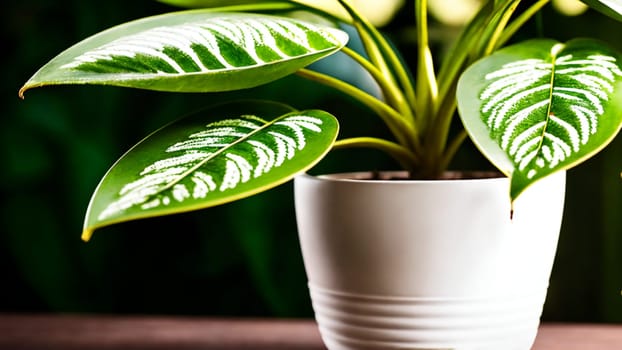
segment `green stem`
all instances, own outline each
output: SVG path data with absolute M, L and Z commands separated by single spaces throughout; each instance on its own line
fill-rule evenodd
M 359 21 L 355 21 L 354 23 L 361 40 L 366 52 L 370 59 L 373 63 L 382 73 L 385 77 L 389 79 L 393 79 L 393 76 L 381 52 L 373 38 L 370 34 L 365 28 Z
M 458 81 L 461 74 L 471 62 L 477 59 L 477 49 L 486 27 L 492 24 L 498 9 L 494 0 L 489 0 L 480 10 L 469 24 L 465 27 L 448 54 L 442 63 L 438 76 L 439 85 L 439 93 L 437 103 L 436 117 L 433 124 L 428 132 L 431 135 L 430 140 L 431 144 L 426 145 L 427 153 L 430 153 L 431 161 L 435 159 L 442 159 L 445 149 L 451 123 L 455 114 L 456 99 L 455 95 Z M 438 172 L 445 169 L 439 164 Z
M 374 79 L 379 85 L 385 96 L 393 96 L 394 106 L 403 116 L 409 120 L 412 120 L 412 111 L 408 105 L 402 92 L 395 84 L 394 80 L 389 78 L 385 75 L 375 66 L 369 61 L 353 50 L 345 46 L 341 51 L 350 57 L 365 69 Z
M 381 73 L 387 80 L 391 80 L 392 83 L 394 83 L 394 79 L 392 74 L 383 56 L 375 42 L 370 35 L 365 29 L 363 25 L 359 22 L 355 20 L 354 25 L 356 29 L 359 34 L 360 39 L 369 58 L 373 64 Z M 392 96 L 388 95 L 387 98 L 391 101 Z
M 551 1 L 549 0 L 539 0 L 527 9 L 522 13 L 515 19 L 510 23 L 500 36 L 497 41 L 495 48 L 501 47 L 529 20 L 536 14 L 546 5 Z
M 486 48 L 483 53 L 483 56 L 486 56 L 492 53 L 498 46 L 498 42 L 504 31 L 507 25 L 521 0 L 515 0 L 503 13 L 502 17 L 495 27 L 493 32 L 488 41 Z
M 487 25 L 490 21 L 491 14 L 494 6 L 491 0 L 483 6 L 470 23 L 463 30 L 456 40 L 454 44 L 442 62 L 438 76 L 439 86 L 439 97 L 442 101 L 456 78 L 463 70 L 465 65 L 468 60 L 471 53 L 471 49 L 479 39 L 483 26 Z
M 430 131 L 432 135 L 431 140 L 432 141 L 428 151 L 435 152 L 430 155 L 435 158 L 441 157 L 441 155 L 446 151 L 446 145 L 452 121 L 456 112 L 456 108 L 457 102 L 455 97 L 453 98 L 449 98 L 442 103 L 437 111 L 435 122 Z M 457 84 L 453 84 L 450 91 L 455 95 L 457 88 Z M 443 169 L 438 169 L 442 171 Z
M 339 2 L 346 10 L 351 17 L 353 21 L 352 23 L 358 33 L 367 55 L 373 64 L 383 77 L 384 80 L 389 81 L 393 84 L 396 82 L 390 68 L 389 68 L 381 51 L 365 23 L 366 21 L 364 17 L 346 1 L 344 0 Z M 400 104 L 392 94 L 388 93 L 384 96 L 390 105 L 395 106 Z M 403 108 L 399 108 L 398 109 L 403 110 Z
M 337 0 L 353 19 L 354 24 L 362 38 L 369 37 L 373 41 L 365 43 L 367 51 L 368 47 L 372 50 L 367 52 L 374 63 L 378 65 L 381 71 L 393 79 L 396 78 L 400 85 L 410 106 L 414 107 L 416 103 L 415 91 L 409 74 L 393 48 L 372 24 L 364 17 L 350 4 L 349 0 Z M 387 65 L 386 58 L 391 68 Z
M 379 115 L 400 144 L 407 146 L 412 146 L 416 151 L 418 142 L 415 126 L 406 119 L 393 108 L 369 94 L 353 86 L 333 77 L 307 69 L 301 69 L 296 72 L 301 77 L 318 82 L 336 89 L 354 98 L 370 108 Z M 414 136 L 411 141 L 410 136 Z
M 451 161 L 467 137 L 468 135 L 466 130 L 462 129 L 452 140 L 447 147 L 443 157 L 441 165 L 443 170 L 448 168 Z
M 380 150 L 388 154 L 400 163 L 403 168 L 407 170 L 412 170 L 418 162 L 418 160 L 416 156 L 406 148 L 396 143 L 387 140 L 371 137 L 358 137 L 354 138 L 349 138 L 336 141 L 332 149 L 355 148 L 372 148 Z
M 428 42 L 427 5 L 427 0 L 416 1 L 415 10 L 416 14 L 417 30 L 418 60 L 417 71 L 418 75 L 418 79 L 416 88 L 416 92 L 419 99 L 415 109 L 420 122 L 422 123 L 422 129 L 425 129 L 427 125 L 434 116 L 434 112 L 436 108 L 436 101 L 438 89 L 431 54 Z

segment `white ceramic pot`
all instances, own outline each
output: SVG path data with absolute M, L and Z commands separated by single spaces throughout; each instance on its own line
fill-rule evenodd
M 531 348 L 537 331 L 556 249 L 563 210 L 565 190 L 565 173 L 560 172 L 534 184 L 515 201 L 512 219 L 509 197 L 509 181 L 505 178 L 462 180 L 410 181 L 392 180 L 355 180 L 366 174 L 346 174 L 315 177 L 304 175 L 295 178 L 295 198 L 300 241 L 315 315 L 324 342 L 330 350 L 351 349 L 386 349 L 527 350 Z

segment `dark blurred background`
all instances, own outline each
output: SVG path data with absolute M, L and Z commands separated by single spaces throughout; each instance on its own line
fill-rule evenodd
M 172 94 L 105 87 L 55 87 L 29 91 L 24 102 L 17 98 L 17 90 L 40 66 L 72 44 L 107 27 L 144 16 L 171 10 L 168 6 L 149 0 L 121 1 L 24 0 L 5 2 L 0 16 L 3 76 L 1 85 L 0 164 L 0 312 L 58 312 L 288 317 L 312 317 L 295 225 L 291 183 L 248 199 L 211 209 L 181 215 L 123 224 L 100 230 L 88 245 L 80 240 L 81 224 L 90 195 L 106 170 L 125 150 L 154 130 L 184 114 L 226 98 L 258 96 L 290 103 L 297 108 L 320 107 L 327 109 L 342 119 L 342 137 L 377 132 L 384 129 L 372 114 L 337 93 L 294 77 L 248 91 L 217 94 Z M 549 321 L 622 322 L 622 215 L 622 141 L 621 137 L 595 158 L 569 172 L 566 213 L 543 319 Z M 571 18 L 550 8 L 518 34 L 517 38 L 543 34 L 563 41 L 574 36 L 592 36 L 608 41 L 622 51 L 619 35 L 622 26 L 590 11 Z M 383 155 L 373 151 L 335 151 L 312 172 L 395 168 L 395 164 Z M 406 6 L 384 30 L 408 55 L 414 43 L 407 39 L 405 24 L 412 23 L 412 9 Z M 467 143 L 452 167 L 461 169 L 489 167 Z M 455 30 L 434 21 L 433 39 L 439 51 Z

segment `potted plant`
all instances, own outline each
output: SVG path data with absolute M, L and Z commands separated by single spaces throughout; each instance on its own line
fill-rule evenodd
M 137 20 L 103 31 L 71 47 L 42 67 L 20 90 L 20 97 L 30 88 L 62 84 L 98 84 L 176 92 L 208 92 L 237 90 L 261 85 L 294 73 L 342 91 L 379 115 L 392 137 L 364 136 L 337 140 L 338 122 L 328 111 L 299 110 L 281 103 L 249 100 L 220 104 L 166 126 L 144 139 L 115 163 L 95 191 L 86 215 L 83 239 L 88 240 L 97 228 L 122 222 L 204 208 L 243 198 L 295 178 L 297 217 L 312 299 L 324 341 L 330 349 L 377 348 L 405 348 L 528 349 L 533 342 L 552 264 L 563 207 L 565 170 L 587 159 L 608 144 L 618 132 L 622 121 L 622 72 L 619 54 L 596 40 L 578 39 L 563 43 L 547 39 L 536 39 L 505 46 L 512 36 L 550 1 L 522 2 L 518 0 L 486 1 L 441 61 L 434 58 L 428 44 L 427 1 L 415 0 L 417 53 L 415 62 L 404 62 L 390 43 L 348 0 L 334 0 L 341 10 L 307 1 L 272 1 L 162 0 L 169 4 L 200 8 Z M 404 168 L 400 173 L 376 172 L 313 177 L 303 174 L 334 148 L 368 147 L 386 152 Z M 380 98 L 333 76 L 306 68 L 309 64 L 337 52 L 344 53 L 371 75 L 382 94 Z M 501 175 L 447 173 L 451 159 L 468 136 L 499 171 Z M 584 0 L 586 4 L 616 19 L 622 19 L 622 8 L 614 1 Z M 363 53 L 347 48 L 348 36 L 339 25 L 352 27 L 364 46 Z M 452 133 L 457 108 L 464 128 Z

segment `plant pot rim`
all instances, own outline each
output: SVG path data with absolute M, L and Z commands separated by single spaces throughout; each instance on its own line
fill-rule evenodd
M 312 175 L 305 173 L 298 176 L 323 180 L 326 181 L 344 182 L 363 183 L 367 182 L 378 183 L 391 183 L 395 184 L 414 183 L 443 183 L 493 181 L 507 181 L 507 177 L 502 173 L 494 171 L 446 171 L 440 179 L 426 179 L 422 180 L 408 179 L 408 171 L 399 171 L 390 170 L 388 171 L 368 171 L 352 172 L 334 173 L 318 175 Z

